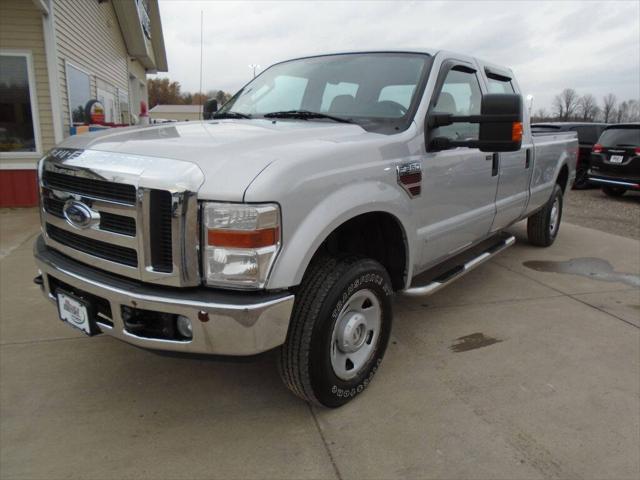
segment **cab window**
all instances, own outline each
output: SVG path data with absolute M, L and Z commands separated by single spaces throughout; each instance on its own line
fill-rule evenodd
M 460 70 L 453 68 L 447 75 L 435 106 L 434 111 L 441 113 L 449 113 L 463 116 L 480 114 L 482 94 L 476 73 Z M 433 137 L 445 137 L 455 141 L 472 140 L 478 140 L 479 124 L 457 123 L 436 128 Z
M 488 88 L 488 93 L 495 94 L 512 94 L 516 92 L 510 80 L 503 80 L 495 78 L 490 76 L 487 78 L 488 82 L 487 86 Z

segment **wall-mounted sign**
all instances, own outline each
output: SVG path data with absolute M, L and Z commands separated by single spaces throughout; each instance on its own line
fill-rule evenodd
M 85 119 L 91 124 L 101 124 L 105 122 L 105 109 L 102 103 L 94 99 L 87 102 L 85 109 Z

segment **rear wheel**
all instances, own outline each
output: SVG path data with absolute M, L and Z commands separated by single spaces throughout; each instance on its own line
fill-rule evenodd
M 624 195 L 626 191 L 626 189 L 622 187 L 608 186 L 604 186 L 606 187 L 602 187 L 602 190 L 607 196 L 612 197 L 620 197 Z
M 286 386 L 296 395 L 307 401 L 329 407 L 338 407 L 350 401 L 367 387 L 378 369 L 384 355 L 390 334 L 392 319 L 392 291 L 390 278 L 382 265 L 371 259 L 351 255 L 342 257 L 324 256 L 313 264 L 305 276 L 297 296 L 286 342 L 281 349 L 279 360 L 279 371 Z
M 559 231 L 562 216 L 563 202 L 563 192 L 560 186 L 556 184 L 550 198 L 545 207 L 532 216 L 528 218 L 527 229 L 528 239 L 531 244 L 543 247 L 547 247 L 553 244 Z

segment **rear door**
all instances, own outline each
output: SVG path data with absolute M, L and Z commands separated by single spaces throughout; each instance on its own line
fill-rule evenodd
M 491 230 L 497 231 L 511 224 L 521 216 L 528 202 L 531 155 L 532 148 L 531 141 L 530 128 L 525 121 L 525 133 L 521 150 L 513 152 L 494 153 L 498 156 L 499 174 L 497 191 L 495 200 L 496 204 L 496 214 Z M 484 67 L 484 78 L 489 93 L 504 93 L 509 94 L 518 93 L 510 72 L 492 67 Z
M 445 137 L 456 141 L 478 139 L 479 124 L 456 124 L 427 130 L 427 152 L 423 161 L 423 184 L 419 210 L 420 237 L 426 240 L 422 256 L 422 266 L 428 266 L 440 259 L 456 253 L 487 235 L 494 219 L 497 172 L 493 171 L 492 155 L 481 152 L 476 148 L 459 147 L 443 151 L 430 151 L 429 144 L 434 137 Z M 448 60 L 441 65 L 429 110 L 458 115 L 479 115 L 483 90 L 475 64 L 466 61 Z

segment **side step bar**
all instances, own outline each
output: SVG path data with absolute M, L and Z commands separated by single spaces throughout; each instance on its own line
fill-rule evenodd
M 411 287 L 401 292 L 404 296 L 426 296 L 431 295 L 446 286 L 450 284 L 511 246 L 515 243 L 515 236 L 508 236 L 482 252 L 477 256 L 468 261 L 449 270 L 436 278 L 429 283 L 423 286 Z

